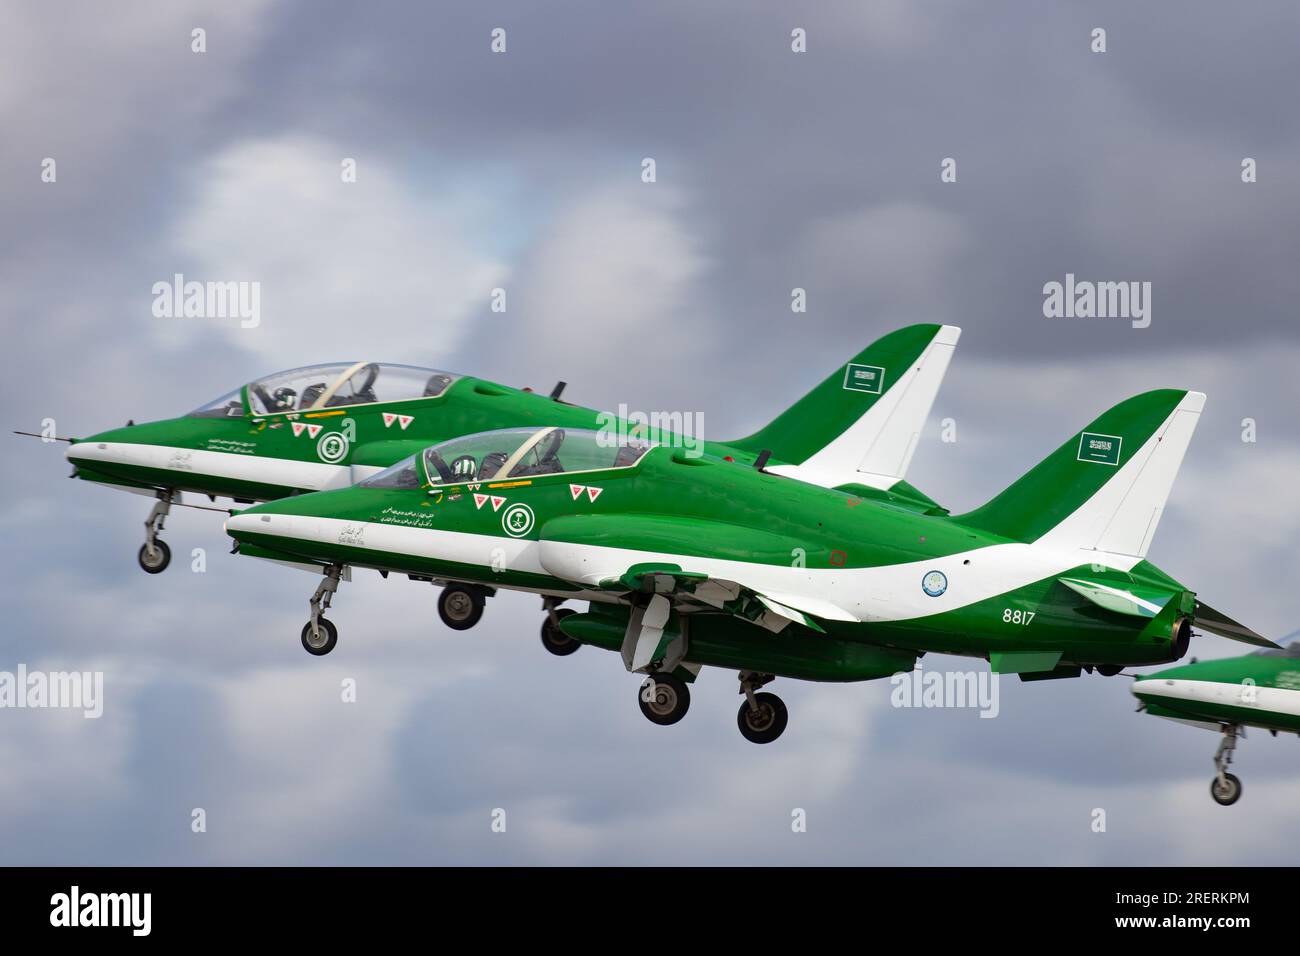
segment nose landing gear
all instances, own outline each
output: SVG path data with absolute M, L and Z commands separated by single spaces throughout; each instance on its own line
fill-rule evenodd
M 1242 791 L 1241 779 L 1226 770 L 1231 763 L 1238 736 L 1245 736 L 1239 724 L 1225 724 L 1222 729 L 1223 737 L 1214 759 L 1217 773 L 1211 782 L 1210 790 L 1212 798 L 1221 805 L 1230 806 L 1240 798 Z
M 157 500 L 145 522 L 146 540 L 138 553 L 138 563 L 145 572 L 152 574 L 159 574 L 168 567 L 171 559 L 170 548 L 156 535 L 164 528 L 165 519 L 169 513 L 173 498 L 177 493 L 171 490 L 157 491 Z
M 331 652 L 337 644 L 338 632 L 334 624 L 323 617 L 321 612 L 331 606 L 331 600 L 342 578 L 343 566 L 335 564 L 326 568 L 323 579 L 310 600 L 311 615 L 301 634 L 302 645 L 307 652 L 315 656 L 322 656 Z

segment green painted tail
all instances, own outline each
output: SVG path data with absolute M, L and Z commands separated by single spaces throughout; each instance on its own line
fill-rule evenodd
M 1081 548 L 1144 557 L 1204 403 L 1203 393 L 1180 390 L 1158 390 L 1137 395 L 1109 409 L 1000 494 L 980 508 L 953 519 L 957 522 L 1016 540 L 1070 549 Z
M 886 487 L 903 477 L 961 331 L 955 327 L 924 323 L 899 329 L 877 340 L 835 370 L 814 389 L 762 429 L 748 437 L 726 443 L 750 451 L 770 450 L 775 458 L 799 467 L 798 478 L 833 487 L 854 482 Z

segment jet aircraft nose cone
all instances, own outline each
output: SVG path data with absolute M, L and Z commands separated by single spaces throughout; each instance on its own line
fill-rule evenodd
M 288 531 L 288 524 L 292 522 L 292 517 L 269 510 L 263 504 L 231 516 L 225 523 L 227 534 L 237 538 L 242 534 L 265 533 L 276 531 Z
M 231 535 L 235 535 L 239 532 L 243 532 L 252 531 L 257 521 L 256 517 L 241 513 L 233 515 L 226 520 L 224 524 L 226 532 Z
M 114 460 L 112 443 L 104 438 L 105 433 L 83 439 L 69 445 L 65 453 L 65 459 L 74 464 L 96 461 Z

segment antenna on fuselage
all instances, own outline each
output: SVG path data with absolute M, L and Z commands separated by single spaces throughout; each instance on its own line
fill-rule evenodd
M 763 472 L 766 465 L 772 454 L 770 449 L 762 449 L 758 455 L 754 463 L 754 467 L 758 472 Z
M 549 396 L 550 399 L 554 401 L 559 401 L 561 395 L 566 387 L 567 383 L 563 381 L 559 381 L 552 390 Z

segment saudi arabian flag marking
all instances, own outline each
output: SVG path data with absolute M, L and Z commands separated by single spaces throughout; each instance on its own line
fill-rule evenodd
M 1080 441 L 1077 454 L 1077 460 L 1105 464 L 1115 466 L 1119 464 L 1122 441 L 1122 436 L 1114 436 L 1087 432 L 1083 432 L 1080 437 Z
M 854 363 L 850 363 L 846 368 L 845 376 L 843 384 L 844 389 L 877 394 L 882 393 L 882 386 L 886 370 L 882 367 Z

